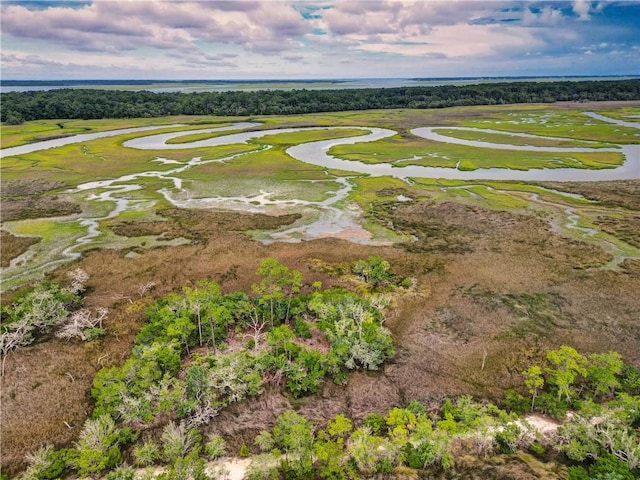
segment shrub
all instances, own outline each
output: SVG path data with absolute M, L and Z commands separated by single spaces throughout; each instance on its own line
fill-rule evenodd
M 198 452 L 201 438 L 199 432 L 194 429 L 189 429 L 182 423 L 178 424 L 171 422 L 164 427 L 161 438 L 163 449 L 163 455 L 165 460 L 169 462 L 173 462 L 177 459 L 186 457 L 192 451 Z
M 151 440 L 149 440 L 133 448 L 133 455 L 136 465 L 144 467 L 149 466 L 155 463 L 160 457 L 160 451 L 156 443 Z
M 112 418 L 108 415 L 103 415 L 94 419 L 88 419 L 84 425 L 75 448 L 76 452 L 76 457 L 71 462 L 81 476 L 89 476 L 98 474 L 118 464 L 122 459 L 120 450 L 118 444 L 120 440 L 120 431 L 116 426 Z
M 251 454 L 245 442 L 243 442 L 240 448 L 238 456 L 242 458 L 247 458 L 251 456 Z
M 120 467 L 112 472 L 108 473 L 104 478 L 104 480 L 135 480 L 135 470 L 129 467 L 124 466 Z
M 224 439 L 222 436 L 215 434 L 210 434 L 207 442 L 205 445 L 205 451 L 208 457 L 212 460 L 223 456 L 226 454 L 226 444 Z

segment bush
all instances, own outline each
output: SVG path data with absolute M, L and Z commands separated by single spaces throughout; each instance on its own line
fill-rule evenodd
M 165 460 L 169 462 L 173 462 L 180 458 L 184 458 L 193 451 L 198 454 L 199 450 L 201 437 L 198 431 L 194 429 L 188 429 L 183 423 L 177 424 L 171 422 L 164 427 L 161 437 L 163 448 L 163 455 Z
M 129 467 L 124 466 L 120 467 L 112 472 L 108 473 L 104 478 L 104 480 L 135 480 L 135 470 Z
M 67 462 L 70 459 L 69 450 L 66 449 L 56 450 L 50 445 L 38 449 L 35 453 L 27 455 L 27 460 L 30 464 L 26 471 L 21 475 L 21 480 L 51 480 L 60 478 L 65 470 Z
M 268 455 L 258 455 L 251 458 L 251 462 L 246 471 L 245 480 L 278 480 L 280 477 L 278 469 L 276 457 L 272 455 Z
M 242 458 L 247 458 L 251 456 L 251 454 L 245 442 L 243 442 L 240 448 L 238 456 Z
M 205 451 L 208 457 L 212 460 L 224 456 L 226 453 L 226 444 L 224 438 L 219 435 L 215 434 L 209 434 L 208 441 L 205 446 Z
M 384 416 L 380 414 L 376 413 L 371 413 L 365 417 L 362 425 L 368 427 L 371 431 L 372 434 L 377 435 L 383 433 L 383 429 L 386 429 L 386 421 Z
M 539 442 L 535 441 L 530 444 L 529 449 L 533 454 L 539 457 L 543 456 L 545 454 L 546 450 L 544 446 Z
M 308 323 L 301 319 L 296 319 L 294 323 L 294 331 L 297 337 L 305 339 L 311 338 L 311 331 Z
M 149 440 L 141 445 L 134 447 L 133 451 L 133 455 L 136 465 L 143 467 L 149 466 L 155 463 L 160 457 L 160 452 L 158 447 L 156 443 L 150 440 Z

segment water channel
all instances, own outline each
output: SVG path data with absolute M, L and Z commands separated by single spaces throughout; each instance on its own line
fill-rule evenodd
M 412 177 L 476 180 L 556 181 L 593 181 L 635 179 L 640 178 L 640 145 L 615 145 L 610 148 L 561 147 L 545 147 L 499 144 L 461 139 L 445 136 L 434 131 L 434 127 L 413 128 L 412 134 L 426 139 L 480 148 L 543 152 L 595 152 L 610 151 L 621 152 L 626 159 L 620 167 L 596 170 L 567 168 L 518 170 L 495 168 L 466 171 L 450 168 L 409 165 L 400 167 L 389 164 L 369 164 L 337 158 L 327 153 L 333 146 L 376 141 L 396 135 L 394 130 L 371 127 L 314 127 L 274 129 L 236 133 L 185 143 L 166 143 L 182 136 L 255 128 L 261 124 L 253 122 L 241 122 L 222 127 L 147 135 L 126 141 L 123 145 L 128 148 L 162 150 L 183 150 L 191 148 L 212 147 L 243 143 L 269 135 L 324 129 L 338 130 L 358 128 L 364 131 L 361 136 L 311 142 L 290 147 L 285 151 L 296 160 L 330 169 L 335 169 L 376 176 L 391 176 L 408 181 Z M 326 200 L 314 202 L 296 199 L 278 200 L 270 198 L 271 192 L 261 191 L 260 195 L 235 197 L 185 198 L 181 179 L 173 176 L 203 163 L 231 161 L 244 153 L 221 159 L 202 161 L 199 157 L 186 162 L 178 162 L 168 159 L 155 159 L 160 162 L 176 164 L 176 168 L 166 171 L 150 170 L 113 179 L 84 183 L 67 193 L 93 192 L 88 199 L 103 202 L 114 202 L 115 206 L 105 216 L 79 219 L 87 233 L 57 254 L 57 258 L 41 263 L 30 271 L 42 271 L 61 262 L 77 258 L 79 249 L 100 235 L 99 221 L 114 217 L 125 211 L 136 208 L 136 202 L 124 199 L 119 195 L 141 188 L 135 180 L 152 177 L 169 181 L 174 187 L 158 190 L 170 202 L 179 207 L 213 207 L 238 209 L 246 211 L 263 211 L 264 207 L 291 207 L 315 209 L 316 215 L 314 220 L 271 235 L 267 241 L 294 241 L 332 236 L 337 236 L 364 243 L 369 242 L 371 235 L 361 226 L 357 209 L 338 207 L 337 203 L 345 199 L 353 186 L 348 177 L 327 177 L 340 185 Z M 166 125 L 123 129 L 66 137 L 0 150 L 0 157 L 14 156 L 94 139 L 179 126 Z M 6 281 L 26 273 L 19 265 L 33 261 L 28 252 L 13 261 L 11 267 L 2 271 L 17 270 L 14 276 L 3 276 Z M 640 123 L 621 121 L 590 112 L 586 112 L 591 118 L 640 129 Z M 567 217 L 566 229 L 575 225 L 575 217 L 572 210 Z M 459 127 L 455 129 L 491 133 L 496 131 L 488 129 L 471 129 Z M 505 136 L 510 132 L 499 131 Z M 522 137 L 527 134 L 511 134 Z

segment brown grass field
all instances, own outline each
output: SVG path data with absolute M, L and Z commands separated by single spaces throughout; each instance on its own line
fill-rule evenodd
M 3 470 L 12 475 L 25 465 L 25 454 L 44 444 L 71 445 L 92 409 L 90 390 L 94 374 L 100 367 L 119 364 L 130 354 L 133 340 L 143 321 L 143 308 L 155 298 L 205 278 L 217 280 L 225 292 L 240 290 L 251 292 L 259 262 L 268 256 L 302 272 L 306 283 L 322 280 L 323 284 L 352 286 L 347 278 L 330 274 L 338 265 L 377 254 L 388 260 L 397 274 L 415 278 L 416 288 L 396 296 L 386 324 L 393 332 L 397 355 L 379 372 L 353 373 L 345 387 L 326 381 L 319 394 L 296 400 L 270 388 L 260 397 L 225 410 L 206 428 L 224 435 L 232 451 L 274 422 L 279 413 L 291 408 L 319 422 L 341 412 L 358 421 L 371 412 L 382 412 L 415 399 L 433 405 L 448 396 L 466 393 L 499 402 L 505 389 L 522 384 L 521 371 L 533 361 L 541 359 L 545 350 L 568 343 L 584 353 L 618 350 L 627 362 L 640 366 L 640 259 L 625 259 L 617 268 L 604 268 L 612 258 L 599 244 L 557 234 L 547 220 L 534 211 L 492 208 L 451 199 L 442 202 L 426 191 L 416 202 L 379 202 L 366 218 L 416 240 L 385 246 L 360 245 L 336 238 L 266 245 L 252 239 L 246 231 L 272 229 L 295 222 L 297 215 L 272 216 L 207 210 L 162 209 L 161 220 L 146 221 L 113 219 L 104 225 L 121 236 L 161 235 L 190 239 L 190 245 L 135 250 L 93 249 L 76 262 L 59 267 L 47 277 L 65 283 L 67 271 L 80 267 L 90 273 L 86 305 L 108 307 L 111 312 L 105 326 L 109 334 L 100 340 L 84 343 L 48 338 L 8 355 L 5 375 L 1 380 L 1 450 Z M 579 193 L 598 202 L 604 208 L 621 209 L 628 214 L 602 217 L 601 230 L 633 245 L 640 236 L 640 180 L 601 183 L 545 184 L 556 190 Z M 32 240 L 2 232 L 2 264 L 27 249 Z M 34 183 L 30 195 L 15 198 L 15 202 L 39 202 L 40 191 Z M 417 122 L 412 113 L 406 115 L 407 126 Z M 143 285 L 154 283 L 151 291 L 141 294 Z M 3 303 L 10 301 L 13 293 L 3 294 Z M 463 115 L 462 110 L 452 110 L 450 116 Z M 14 196 L 3 190 L 3 200 Z M 387 198 L 381 189 L 373 194 Z

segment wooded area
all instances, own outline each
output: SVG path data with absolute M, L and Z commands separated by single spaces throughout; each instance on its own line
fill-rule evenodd
M 147 91 L 136 91 L 69 89 L 3 93 L 0 98 L 2 104 L 1 121 L 13 124 L 31 120 L 48 119 L 90 119 L 113 118 L 156 117 L 175 115 L 219 115 L 226 116 L 273 115 L 397 108 L 441 108 L 455 106 L 486 105 L 521 103 L 551 103 L 561 101 L 616 101 L 640 99 L 640 78 L 631 80 L 605 81 L 512 82 L 456 86 L 415 87 L 364 89 L 267 91 L 238 91 L 195 93 L 154 93 Z

